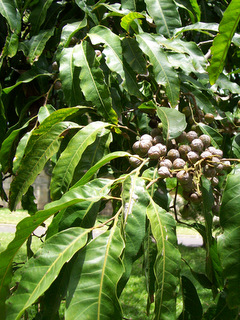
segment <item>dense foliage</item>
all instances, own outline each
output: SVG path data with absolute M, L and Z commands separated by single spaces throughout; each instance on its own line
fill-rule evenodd
M 64 319 L 124 319 L 124 313 L 119 302 L 119 298 L 130 276 L 133 263 L 142 256 L 147 291 L 146 314 L 151 313 L 152 319 L 238 319 L 240 304 L 240 168 L 238 164 L 240 152 L 239 79 L 240 36 L 238 24 L 240 17 L 240 4 L 238 0 L 124 0 L 120 2 L 83 0 L 60 1 L 54 0 L 0 0 L 1 49 L 0 138 L 1 197 L 7 201 L 12 211 L 20 201 L 30 215 L 18 224 L 15 237 L 6 250 L 0 254 L 0 319 L 28 319 L 28 309 L 35 313 L 35 319 L 60 319 L 59 310 L 64 308 Z M 176 225 L 184 224 L 198 231 L 203 238 L 206 252 L 205 274 L 196 273 L 187 261 L 193 275 L 202 286 L 212 291 L 212 300 L 204 313 L 195 285 L 180 271 L 181 256 L 177 245 Z M 42 210 L 37 211 L 32 184 L 46 166 L 51 173 L 50 193 L 52 201 Z M 44 237 L 41 248 L 35 253 L 31 251 L 31 238 L 36 228 L 44 223 L 49 217 L 53 217 Z M 19 249 L 27 240 L 28 256 L 24 264 L 15 264 L 14 260 Z M 112 213 L 108 220 L 100 224 L 101 212 L 108 203 Z M 13 176 L 9 196 L 5 193 L 3 182 L 9 176 Z M 180 314 L 176 314 L 176 298 L 181 296 L 183 308 Z M 218 220 L 218 233 L 213 231 Z

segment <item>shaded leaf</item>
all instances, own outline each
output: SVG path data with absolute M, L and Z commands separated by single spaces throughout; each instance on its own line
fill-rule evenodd
M 80 82 L 80 86 L 84 94 L 87 101 L 91 101 L 98 111 L 105 119 L 105 120 L 115 124 L 118 122 L 117 115 L 112 106 L 112 100 L 110 94 L 109 88 L 105 82 L 103 73 L 99 66 L 99 62 L 97 60 L 95 56 L 95 52 L 91 45 L 85 41 L 79 45 L 75 46 L 73 55 L 76 67 L 81 67 L 80 75 L 79 76 L 81 80 Z
M 64 264 L 71 259 L 74 254 L 86 244 L 88 236 L 89 229 L 73 228 L 69 229 L 58 233 L 47 240 L 31 259 L 27 261 L 27 262 L 21 270 L 22 274 L 20 282 L 17 291 L 7 301 L 7 320 L 19 319 L 24 311 L 36 301 L 47 289 L 56 278 Z
M 189 320 L 201 320 L 203 311 L 202 306 L 195 287 L 191 281 L 186 277 L 182 275 L 181 280 L 181 287 L 183 299 L 183 311 L 179 318 L 177 319 L 182 320 L 184 319 Z
M 32 64 L 39 59 L 40 56 L 45 48 L 47 41 L 53 36 L 55 29 L 56 28 L 53 28 L 49 30 L 40 30 L 38 34 L 34 36 L 29 40 L 25 40 L 25 41 L 20 43 L 19 46 L 19 50 L 22 50 L 27 59 L 30 64 Z
M 212 45 L 211 50 L 212 57 L 211 58 L 210 65 L 207 70 L 208 70 L 210 83 L 213 85 L 222 71 L 223 70 L 225 61 L 230 44 L 240 19 L 240 4 L 238 0 L 232 0 L 227 8 L 224 13 L 221 21 L 219 25 L 219 34 L 215 38 Z
M 167 141 L 177 137 L 184 131 L 187 125 L 185 115 L 175 109 L 172 109 L 164 107 L 158 107 L 157 105 L 157 114 L 160 119 L 161 119 L 163 126 L 163 138 Z
M 74 171 L 81 157 L 87 146 L 94 142 L 98 133 L 110 124 L 102 122 L 93 122 L 88 125 L 81 130 L 76 133 L 70 141 L 58 160 L 53 170 L 50 188 L 51 192 L 51 196 L 53 200 L 59 199 L 68 189 L 73 177 Z
M 218 239 L 218 247 L 221 260 L 223 268 L 223 274 L 227 282 L 227 296 L 226 300 L 229 308 L 239 308 L 240 304 L 240 297 L 238 292 L 239 288 L 240 278 L 240 227 L 239 229 L 240 221 L 240 170 L 238 166 L 236 169 L 231 172 L 228 176 L 226 186 L 223 192 L 222 199 L 222 204 L 220 210 L 220 224 L 223 229 L 223 233 Z
M 123 52 L 124 58 L 125 56 L 126 61 L 135 72 L 140 74 L 144 74 L 147 72 L 146 63 L 145 58 L 144 60 L 143 54 L 138 45 L 138 44 L 135 39 L 131 38 L 124 38 L 122 41 Z
M 66 320 L 90 319 L 122 319 L 120 306 L 116 294 L 116 290 L 117 284 L 124 270 L 122 264 L 120 257 L 124 247 L 124 243 L 117 225 L 117 219 L 116 217 L 113 227 L 96 238 L 87 245 L 79 254 L 75 262 L 71 275 L 66 302 L 66 311 L 65 316 Z
M 142 33 L 136 36 L 136 37 L 143 52 L 149 57 L 151 64 L 152 64 L 156 82 L 166 87 L 166 93 L 170 103 L 173 106 L 177 105 L 179 97 L 179 91 L 180 89 L 179 84 L 179 80 L 177 74 L 168 61 L 166 53 L 161 49 L 158 43 L 152 35 L 146 33 Z
M 177 243 L 175 221 L 171 215 L 154 203 L 154 202 L 150 197 L 150 204 L 147 209 L 147 215 L 149 219 L 153 236 L 156 242 L 158 251 L 155 264 L 156 287 L 155 304 L 155 320 L 168 320 L 176 318 L 176 297 L 177 287 L 179 280 L 179 276 L 180 254 L 177 248 Z
M 32 10 L 29 19 L 30 24 L 31 22 L 31 33 L 33 34 L 37 34 L 39 31 L 41 26 L 44 22 L 46 18 L 47 12 L 48 9 L 53 1 L 54 0 L 39 0 L 37 2 Z
M 233 154 L 239 159 L 240 159 L 240 133 L 236 135 L 233 140 L 232 147 Z
M 202 123 L 198 123 L 198 125 L 204 134 L 206 134 L 210 136 L 211 138 L 211 143 L 214 147 L 218 148 L 222 145 L 223 137 L 218 131 L 207 125 Z
M 180 17 L 178 13 L 177 8 L 173 0 L 145 0 L 146 5 L 149 13 L 154 20 L 155 23 L 157 27 L 156 30 L 158 34 L 162 34 L 166 37 L 171 38 L 174 29 L 179 27 L 181 26 Z

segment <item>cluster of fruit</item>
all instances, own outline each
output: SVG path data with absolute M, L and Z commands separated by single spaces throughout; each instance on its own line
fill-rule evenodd
M 218 185 L 219 181 L 218 176 L 222 174 L 223 170 L 227 170 L 230 166 L 230 162 L 222 159 L 223 155 L 222 150 L 216 148 L 211 145 L 211 140 L 209 136 L 205 134 L 199 136 L 195 131 L 183 132 L 176 140 L 174 139 L 170 141 L 166 144 L 163 139 L 160 128 L 154 128 L 151 133 L 151 135 L 145 134 L 137 141 L 133 144 L 132 148 L 135 155 L 131 156 L 129 159 L 131 166 L 138 167 L 142 162 L 141 158 L 146 157 L 153 161 L 153 165 L 157 165 L 159 178 L 163 178 L 176 177 L 182 188 L 184 198 L 193 202 L 197 202 L 201 200 L 201 194 L 199 185 L 201 176 L 202 174 L 209 179 L 214 187 Z

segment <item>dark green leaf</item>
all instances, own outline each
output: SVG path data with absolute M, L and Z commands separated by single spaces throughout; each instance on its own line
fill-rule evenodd
M 198 123 L 199 126 L 203 133 L 209 135 L 211 138 L 211 143 L 214 147 L 219 148 L 222 144 L 223 138 L 222 136 L 218 131 L 207 125 L 202 123 Z
M 78 31 L 87 26 L 87 20 L 85 17 L 83 20 L 79 22 L 79 21 L 67 24 L 63 27 L 61 35 L 61 39 L 59 45 L 60 46 L 68 47 L 70 42 L 72 38 Z
M 53 1 L 54 0 L 38 0 L 31 13 L 29 18 L 29 22 L 31 23 L 32 28 L 31 30 L 32 34 L 37 34 L 39 31 L 41 26 L 44 22 L 46 18 L 47 12 L 48 9 Z
M 227 282 L 227 287 L 228 291 L 227 298 L 227 303 L 229 308 L 235 308 L 240 306 L 239 286 L 240 280 L 240 227 L 239 229 L 240 221 L 240 171 L 239 166 L 229 174 L 227 180 L 226 186 L 223 193 L 222 199 L 222 203 L 220 211 L 220 224 L 223 229 L 223 233 L 218 239 L 218 244 L 219 252 L 223 268 L 223 274 Z
M 15 2 L 14 0 L 0 0 L 0 12 L 3 17 L 5 17 L 9 25 L 12 32 L 18 34 L 21 30 L 21 17 Z
M 240 159 L 240 133 L 236 135 L 233 140 L 232 147 L 233 154 L 239 159 Z

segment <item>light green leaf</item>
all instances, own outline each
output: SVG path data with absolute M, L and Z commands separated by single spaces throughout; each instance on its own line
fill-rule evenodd
M 84 41 L 79 45 L 75 46 L 73 55 L 74 57 L 74 62 L 77 67 L 81 67 L 80 78 L 80 86 L 82 90 L 87 101 L 91 101 L 101 115 L 108 121 L 112 123 L 117 124 L 118 121 L 116 113 L 112 107 L 112 100 L 110 94 L 109 88 L 105 82 L 103 73 L 99 66 L 99 63 L 96 58 L 94 49 L 92 47 L 88 42 Z
M 208 68 L 210 84 L 213 85 L 222 71 L 223 70 L 225 61 L 230 44 L 240 19 L 240 2 L 237 0 L 232 0 L 227 8 L 224 13 L 221 21 L 219 25 L 219 34 L 215 38 L 212 45 L 211 50 L 212 57 L 210 62 L 210 66 Z
M 55 29 L 55 27 L 49 30 L 40 30 L 38 34 L 34 36 L 29 40 L 25 40 L 25 41 L 20 43 L 19 46 L 19 50 L 22 50 L 27 59 L 27 61 L 31 64 L 38 60 L 40 56 L 45 48 L 47 41 L 53 36 Z
M 217 80 L 216 81 L 216 85 L 220 87 L 222 89 L 226 89 L 235 94 L 240 94 L 240 86 L 235 82 L 230 81 L 224 74 L 220 74 Z
M 55 200 L 61 197 L 67 190 L 71 182 L 73 177 L 74 171 L 83 153 L 87 147 L 95 141 L 97 134 L 110 125 L 111 124 L 100 122 L 92 122 L 84 128 L 76 133 L 70 141 L 58 160 L 52 174 L 52 178 L 50 187 L 52 200 Z
M 177 137 L 184 131 L 187 125 L 185 115 L 175 109 L 172 109 L 164 107 L 158 107 L 157 105 L 157 114 L 160 119 L 161 119 L 163 126 L 163 136 L 166 141 Z
M 8 294 L 8 287 L 11 280 L 12 274 L 12 262 L 19 249 L 37 227 L 41 225 L 44 221 L 57 212 L 75 204 L 86 201 L 92 202 L 96 202 L 108 195 L 111 186 L 114 182 L 114 180 L 102 179 L 96 179 L 86 184 L 68 192 L 59 200 L 50 203 L 45 206 L 45 209 L 38 212 L 33 216 L 23 219 L 17 226 L 17 230 L 15 234 L 15 238 L 10 242 L 6 250 L 0 253 L 0 305 L 1 315 L 4 315 L 5 309 L 4 302 Z
M 177 28 L 181 26 L 180 17 L 175 4 L 174 1 L 170 0 L 145 0 L 148 12 L 153 19 L 157 27 L 156 29 L 158 34 L 162 34 L 170 39 L 172 35 L 175 28 Z
M 6 319 L 12 320 L 15 319 L 20 319 L 22 313 L 36 301 L 48 288 L 56 278 L 64 264 L 70 260 L 74 254 L 86 244 L 88 236 L 90 230 L 75 227 L 65 230 L 55 235 L 45 242 L 41 248 L 36 253 L 24 266 L 21 270 L 22 276 L 17 291 L 6 301 L 7 309 L 7 315 Z
M 80 77 L 79 79 L 80 72 L 80 68 L 75 66 L 74 60 L 73 57 L 74 48 L 70 47 L 71 48 L 64 48 L 61 53 L 60 61 L 60 65 L 59 69 L 60 73 L 60 77 L 65 98 L 66 101 L 69 106 L 75 106 L 81 104 L 82 101 L 84 101 L 83 95 L 80 86 Z
M 65 316 L 66 320 L 107 319 L 114 319 L 118 320 L 122 319 L 121 310 L 116 293 L 117 284 L 124 270 L 120 257 L 124 248 L 124 243 L 117 225 L 118 218 L 116 217 L 113 227 L 96 238 L 87 245 L 79 254 L 74 264 L 70 279 L 70 280 L 66 302 L 66 312 Z
M 38 114 L 38 120 L 40 124 L 49 116 L 54 112 L 57 110 L 52 106 L 53 105 L 48 104 L 46 105 L 45 105 L 41 107 L 40 108 Z
M 14 0 L 0 0 L 0 13 L 7 21 L 9 25 L 12 32 L 17 34 L 20 33 L 21 29 L 21 17 L 15 2 Z
M 13 167 L 12 169 L 14 174 L 16 174 L 16 173 L 19 168 L 20 163 L 24 155 L 26 146 L 27 145 L 31 135 L 31 132 L 27 132 L 21 139 L 18 144 L 16 151 L 15 156 L 13 160 Z
M 78 186 L 83 185 L 90 180 L 95 173 L 104 165 L 110 161 L 119 157 L 131 156 L 132 155 L 126 152 L 117 151 L 117 152 L 110 153 L 105 156 L 100 160 L 85 173 L 85 175 L 71 188 L 74 188 Z
M 240 168 L 238 167 L 228 175 L 226 186 L 223 192 L 222 198 L 222 202 L 220 212 L 220 224 L 223 229 L 223 233 L 218 239 L 218 247 L 223 269 L 224 276 L 226 280 L 227 284 L 227 301 L 228 307 L 232 309 L 240 306 L 239 286 L 240 280 L 240 227 L 239 229 L 240 223 Z
M 132 23 L 133 23 L 135 19 L 137 19 L 146 18 L 143 15 L 137 12 L 130 12 L 121 19 L 121 23 L 120 23 L 122 28 L 126 30 L 128 33 L 130 28 Z
M 136 36 L 137 40 L 139 43 L 140 47 L 145 54 L 149 57 L 151 64 L 152 64 L 156 82 L 161 85 L 165 86 L 167 96 L 171 105 L 176 106 L 178 102 L 179 96 L 179 91 L 180 89 L 179 84 L 179 80 L 177 74 L 170 64 L 164 51 L 160 47 L 158 43 L 152 35 L 145 33 L 143 33 Z
M 197 2 L 197 0 L 188 0 L 190 1 L 182 0 L 175 0 L 176 5 L 181 8 L 183 8 L 188 11 L 190 18 L 192 22 L 193 23 L 194 23 L 201 20 L 201 11 L 199 6 Z
M 31 12 L 29 19 L 29 21 L 31 24 L 31 33 L 34 34 L 38 34 L 41 26 L 44 22 L 46 18 L 48 8 L 49 8 L 53 1 L 54 0 L 38 0 L 36 4 Z
M 61 122 L 52 126 L 51 129 L 42 134 L 35 142 L 32 147 L 33 152 L 28 152 L 22 160 L 19 167 L 17 174 L 13 180 L 10 188 L 9 207 L 12 211 L 16 207 L 17 203 L 21 200 L 22 195 L 27 191 L 29 187 L 35 180 L 37 176 L 43 169 L 48 159 L 52 157 L 58 150 L 62 139 L 60 136 L 65 132 L 72 128 L 79 128 L 79 126 L 74 123 L 68 122 Z M 29 142 L 30 144 L 31 140 L 30 138 Z
M 137 11 L 137 1 L 139 0 L 121 0 L 121 5 L 122 9 L 129 10 L 135 12 Z
M 202 123 L 198 123 L 198 125 L 204 134 L 206 134 L 210 136 L 211 138 L 211 143 L 214 147 L 218 148 L 222 145 L 223 137 L 218 131 L 207 125 Z
M 23 83 L 28 83 L 37 78 L 37 77 L 44 76 L 50 77 L 51 75 L 52 74 L 45 71 L 34 66 L 29 70 L 25 71 L 18 79 L 15 85 L 3 89 L 3 92 L 7 94 L 11 92 L 14 88 Z
M 154 268 L 155 269 L 156 283 L 155 306 L 155 320 L 176 320 L 176 295 L 179 278 L 180 254 L 177 248 L 177 243 L 175 221 L 171 215 L 155 203 L 150 196 L 150 204 L 147 209 L 147 215 L 151 225 L 152 233 L 157 245 L 157 255 Z
M 125 271 L 119 283 L 118 288 L 118 295 L 120 294 L 127 282 L 131 274 L 132 265 L 136 258 L 144 239 L 145 235 L 146 214 L 146 210 L 149 203 L 149 199 L 146 195 L 147 191 L 145 187 L 145 181 L 141 178 L 136 175 L 132 175 L 123 181 L 122 192 L 123 219 L 122 224 L 123 234 L 125 241 L 125 248 L 124 253 L 122 258 Z

